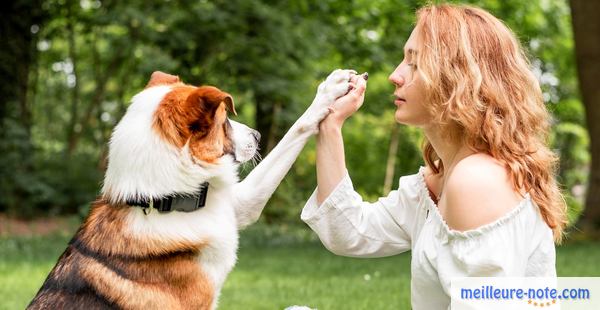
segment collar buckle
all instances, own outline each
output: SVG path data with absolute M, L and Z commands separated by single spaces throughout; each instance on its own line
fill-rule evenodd
M 148 206 L 142 206 L 143 209 L 142 209 L 145 215 L 149 215 L 152 211 L 153 208 L 154 210 L 154 202 L 152 198 L 147 205 Z

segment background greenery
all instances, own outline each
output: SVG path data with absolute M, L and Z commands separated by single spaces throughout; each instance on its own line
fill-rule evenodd
M 402 48 L 413 26 L 415 10 L 427 1 L 413 0 L 290 0 L 286 1 L 208 0 L 119 1 L 113 0 L 16 0 L 1 3 L 0 36 L 0 150 L 0 309 L 22 309 L 35 293 L 98 193 L 106 166 L 107 145 L 111 131 L 127 109 L 130 98 L 144 87 L 153 71 L 159 70 L 179 75 L 183 81 L 194 85 L 211 84 L 233 94 L 238 115 L 235 119 L 261 131 L 263 156 L 271 149 L 312 100 L 318 83 L 334 68 L 351 68 L 371 74 L 364 106 L 344 127 L 347 164 L 356 189 L 369 201 L 396 187 L 400 176 L 415 173 L 423 163 L 419 151 L 423 133 L 416 129 L 395 124 L 393 119 L 392 86 L 386 79 L 403 57 Z M 242 235 L 239 263 L 227 281 L 221 300 L 221 308 L 273 309 L 299 303 L 323 309 L 390 309 L 409 307 L 409 254 L 383 259 L 359 260 L 334 256 L 322 247 L 314 235 L 298 222 L 300 209 L 316 185 L 314 141 L 309 143 L 267 206 L 260 224 Z M 578 91 L 571 14 L 567 0 L 473 0 L 456 2 L 479 5 L 503 20 L 517 35 L 530 56 L 533 69 L 542 86 L 545 100 L 554 117 L 550 145 L 561 156 L 559 181 L 563 187 L 572 224 L 582 211 L 590 167 L 590 135 L 587 130 L 585 110 Z M 558 248 L 557 266 L 559 275 L 600 276 L 594 263 L 600 259 L 599 243 L 568 241 L 567 245 Z M 2 220 L 4 216 L 23 218 L 69 216 L 66 232 L 40 236 L 15 236 Z M 242 176 L 253 168 L 243 166 Z
M 88 205 L 98 193 L 106 165 L 107 143 L 112 129 L 126 110 L 131 96 L 141 90 L 155 69 L 177 74 L 187 83 L 215 85 L 233 94 L 240 114 L 236 119 L 258 129 L 262 134 L 263 155 L 268 152 L 311 101 L 319 81 L 335 68 L 344 67 L 369 72 L 371 77 L 363 109 L 344 128 L 348 167 L 358 191 L 370 199 L 383 195 L 397 184 L 399 176 L 415 173 L 422 161 L 419 151 L 422 133 L 415 129 L 396 125 L 393 120 L 392 87 L 386 77 L 402 59 L 402 48 L 413 26 L 415 9 L 425 1 L 404 0 L 326 1 L 295 0 L 287 1 L 144 1 L 39 0 L 16 2 L 37 18 L 27 28 L 32 41 L 26 102 L 20 105 L 8 103 L 3 109 L 0 149 L 0 212 L 23 217 L 87 212 Z M 514 30 L 531 56 L 532 66 L 542 85 L 545 99 L 555 118 L 552 146 L 561 157 L 560 181 L 564 186 L 573 219 L 580 213 L 590 158 L 582 104 L 578 97 L 569 9 L 567 1 L 520 1 L 480 0 L 459 2 L 479 5 L 501 18 Z M 267 207 L 264 218 L 268 222 L 297 221 L 300 208 L 315 186 L 315 144 L 309 144 Z M 243 175 L 253 167 L 243 167 Z M 22 16 L 6 16 L 17 20 Z

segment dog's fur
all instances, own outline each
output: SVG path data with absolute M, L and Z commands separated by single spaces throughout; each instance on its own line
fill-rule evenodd
M 235 265 L 238 240 L 238 230 L 256 221 L 268 199 L 287 172 L 309 138 L 318 131 L 318 124 L 329 112 L 329 107 L 335 99 L 348 91 L 351 71 L 337 69 L 320 86 L 314 101 L 273 150 L 242 182 L 238 182 L 237 171 L 238 164 L 253 158 L 257 150 L 258 134 L 252 129 L 227 119 L 227 110 L 235 113 L 232 96 L 211 86 L 195 87 L 181 83 L 177 77 L 159 72 L 154 73 L 146 88 L 134 97 L 126 114 L 115 128 L 110 142 L 109 161 L 101 196 L 93 205 L 88 216 L 30 304 L 28 309 L 87 309 L 110 308 L 137 309 L 214 309 L 225 277 Z M 205 207 L 189 213 L 176 211 L 166 213 L 152 212 L 146 215 L 141 208 L 128 205 L 127 201 L 159 198 L 168 195 L 194 193 L 204 181 L 210 184 Z

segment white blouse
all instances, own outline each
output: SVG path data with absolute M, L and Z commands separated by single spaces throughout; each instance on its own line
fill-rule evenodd
M 454 277 L 476 276 L 481 277 L 506 276 L 555 277 L 555 250 L 552 231 L 547 225 L 529 194 L 513 209 L 499 219 L 476 229 L 460 232 L 448 227 L 428 192 L 424 177 L 424 167 L 420 167 L 418 174 L 401 177 L 398 190 L 391 191 L 387 197 L 382 197 L 375 203 L 364 202 L 358 193 L 354 191 L 352 183 L 347 173 L 327 199 L 318 207 L 316 199 L 316 189 L 304 207 L 301 217 L 318 235 L 325 247 L 335 254 L 356 257 L 378 257 L 394 255 L 411 249 L 411 301 L 413 309 L 447 309 L 450 304 L 450 280 Z

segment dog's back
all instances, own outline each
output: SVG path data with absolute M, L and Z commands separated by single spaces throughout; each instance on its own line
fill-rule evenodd
M 81 263 L 78 259 L 73 247 L 69 246 L 59 259 L 57 264 L 51 272 L 35 297 L 31 302 L 27 309 L 110 309 L 108 308 L 118 309 L 118 306 L 97 293 L 79 274 L 77 270 Z M 68 271 L 65 273 L 61 272 Z
M 114 206 L 100 202 L 93 206 L 89 216 L 61 256 L 36 296 L 27 309 L 104 309 L 108 308 L 143 309 L 210 309 L 214 298 L 214 288 L 199 264 L 199 255 L 205 243 L 182 243 L 170 245 L 163 244 L 155 239 L 142 240 L 129 235 L 125 219 L 129 211 L 127 206 Z

